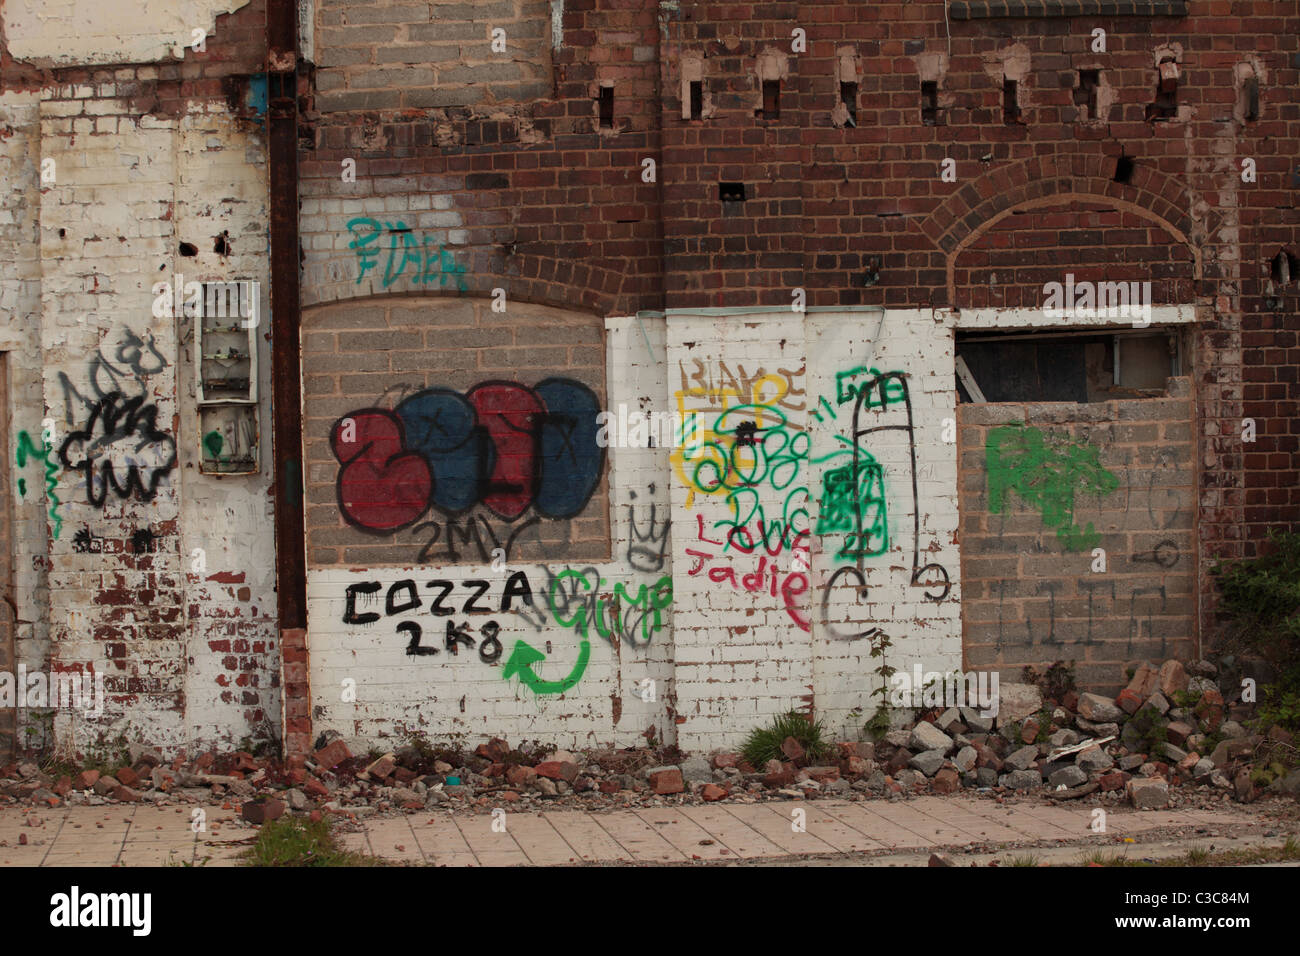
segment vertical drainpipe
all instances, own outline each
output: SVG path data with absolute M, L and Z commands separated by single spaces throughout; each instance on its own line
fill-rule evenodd
M 300 330 L 297 132 L 297 83 L 298 45 L 297 0 L 267 0 L 267 54 L 270 214 L 272 404 L 277 596 L 284 757 L 291 765 L 298 765 L 311 747 L 310 698 L 307 671 L 305 556 L 301 454 Z

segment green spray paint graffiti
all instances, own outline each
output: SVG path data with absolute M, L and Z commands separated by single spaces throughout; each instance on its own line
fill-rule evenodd
M 856 489 L 853 477 L 853 465 L 827 471 L 823 478 L 823 494 L 816 534 L 845 534 L 845 542 L 835 557 L 850 560 L 860 557 L 873 557 L 885 553 L 889 547 L 886 503 L 882 467 L 866 451 L 860 451 Z M 860 536 L 856 529 L 859 512 L 863 519 L 863 530 Z
M 1042 514 L 1044 525 L 1057 528 L 1057 535 L 1069 551 L 1088 550 L 1096 546 L 1101 536 L 1090 521 L 1082 530 L 1074 523 L 1074 501 L 1076 494 L 1108 495 L 1118 488 L 1119 480 L 1099 463 L 1099 448 L 1063 435 L 1047 436 L 1039 429 L 1019 424 L 991 429 L 986 440 L 986 459 L 990 513 L 1003 514 L 1009 492 L 1013 491 Z
M 860 444 L 855 457 L 853 442 L 846 436 L 837 434 L 833 436 L 841 446 L 816 459 L 817 463 L 831 462 L 849 456 L 855 463 L 827 470 L 823 475 L 817 535 L 844 534 L 844 543 L 835 556 L 838 560 L 854 561 L 860 558 L 880 556 L 889 550 L 888 516 L 883 466 Z M 861 400 L 861 408 L 883 409 L 906 402 L 903 372 L 880 373 L 877 369 L 860 366 L 836 375 L 836 401 L 834 405 L 822 395 L 812 415 L 820 424 L 839 421 L 836 407 Z
M 590 642 L 586 639 L 581 641 L 578 661 L 568 676 L 560 681 L 544 681 L 532 669 L 532 664 L 545 660 L 545 655 L 522 640 L 518 640 L 503 670 L 503 678 L 508 680 L 517 673 L 522 683 L 540 695 L 561 694 L 575 686 L 581 678 L 587 666 L 590 655 Z
M 546 593 L 548 609 L 556 623 L 573 630 L 580 640 L 578 658 L 570 673 L 561 680 L 543 680 L 532 667 L 546 660 L 546 655 L 524 641 L 517 640 L 501 675 L 506 681 L 517 675 L 521 683 L 539 695 L 562 694 L 577 685 L 585 673 L 591 656 L 590 628 L 612 645 L 619 640 L 634 647 L 647 647 L 655 634 L 664 628 L 663 612 L 672 604 L 672 575 L 664 575 L 653 585 L 640 583 L 634 596 L 623 582 L 615 582 L 612 593 L 601 590 L 607 583 L 593 567 L 582 570 L 567 569 L 555 575 L 545 569 L 551 581 Z
M 26 467 L 29 458 L 40 461 L 44 467 L 47 493 L 50 503 L 49 515 L 51 522 L 53 538 L 58 539 L 63 521 L 57 511 L 61 503 L 56 493 L 57 485 L 58 464 L 51 460 L 53 448 L 48 445 L 36 446 L 27 431 L 19 433 L 16 458 L 19 468 Z M 18 484 L 20 495 L 26 495 L 26 481 L 20 478 Z
M 423 235 L 419 240 L 404 221 L 382 223 L 370 217 L 355 217 L 345 224 L 354 237 L 347 246 L 355 252 L 358 265 L 357 283 L 361 284 L 368 271 L 377 270 L 381 249 L 380 238 L 386 229 L 389 235 L 388 254 L 382 278 L 382 288 L 387 289 L 403 277 L 415 285 L 447 287 L 450 281 L 461 293 L 468 290 L 463 276 L 467 267 L 457 261 L 452 251 L 432 236 Z

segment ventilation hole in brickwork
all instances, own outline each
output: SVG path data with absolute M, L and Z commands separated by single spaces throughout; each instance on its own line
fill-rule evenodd
M 742 202 L 746 201 L 746 188 L 744 183 L 738 182 L 719 182 L 719 200 L 725 203 L 732 202 Z
M 1300 280 L 1300 260 L 1285 250 L 1280 250 L 1272 260 L 1270 266 L 1270 274 L 1273 281 L 1281 286 L 1289 286 Z
M 1075 105 L 1083 108 L 1085 117 L 1089 119 L 1098 119 L 1098 102 L 1097 97 L 1099 86 L 1100 69 L 1080 69 L 1079 74 L 1079 83 L 1074 91 L 1073 100 Z
M 765 120 L 775 120 L 780 118 L 780 80 L 765 80 L 762 84 L 763 105 L 761 111 L 761 117 Z
M 228 231 L 224 231 L 215 237 L 214 242 L 214 252 L 222 256 L 228 256 L 231 252 Z
M 1249 76 L 1244 83 L 1240 92 L 1241 110 L 1246 122 L 1254 123 L 1259 119 L 1259 82 L 1257 76 Z
M 1004 78 L 1003 89 L 1003 120 L 1005 124 L 1012 125 L 1021 123 L 1021 113 L 1017 97 L 1017 81 Z
M 1176 62 L 1173 57 L 1165 57 L 1161 62 L 1155 97 L 1155 101 L 1146 107 L 1145 115 L 1146 121 L 1158 121 L 1176 118 L 1177 114 L 1177 93 Z M 1168 65 L 1173 67 L 1174 73 L 1173 77 L 1166 79 L 1163 74 Z
M 179 246 L 179 255 L 186 257 L 193 257 L 197 255 L 197 248 L 194 244 L 186 242 L 181 242 Z
M 858 84 L 854 82 L 840 82 L 840 99 L 848 111 L 850 125 L 856 127 L 857 123 Z
M 66 230 L 62 228 L 58 229 L 58 234 L 60 238 L 66 238 Z
M 1124 184 L 1129 183 L 1135 170 L 1135 165 L 1133 159 L 1125 155 L 1121 155 L 1117 158 L 1113 178 L 1113 182 Z
M 865 268 L 862 278 L 864 287 L 871 287 L 878 283 L 880 278 L 880 271 L 882 260 L 878 257 L 869 257 L 864 264 Z
M 690 81 L 689 87 L 690 105 L 690 119 L 702 119 L 703 109 L 703 102 L 702 81 Z
M 922 81 L 921 86 L 921 98 L 922 102 L 921 111 L 923 125 L 934 126 L 938 123 L 938 104 L 937 81 Z
M 612 129 L 614 124 L 614 90 L 612 86 L 606 86 L 599 89 L 599 123 L 601 129 Z

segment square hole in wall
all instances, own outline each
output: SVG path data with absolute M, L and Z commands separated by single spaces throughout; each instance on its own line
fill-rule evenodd
M 1082 330 L 1056 333 L 975 331 L 959 332 L 956 341 L 957 385 L 961 402 L 1057 402 L 1088 403 L 1122 399 L 1164 396 L 1168 377 L 1182 375 L 1184 348 L 1182 332 L 1175 327 L 1150 330 L 1116 332 L 1099 330 Z

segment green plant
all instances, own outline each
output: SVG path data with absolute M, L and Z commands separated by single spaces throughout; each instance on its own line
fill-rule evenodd
M 298 867 L 337 867 L 379 865 L 381 860 L 341 849 L 337 844 L 328 822 L 324 820 L 314 822 L 294 817 L 285 816 L 261 826 L 256 842 L 241 854 L 241 863 L 250 866 Z
M 1281 532 L 1274 529 L 1269 533 L 1266 553 L 1250 559 L 1215 564 L 1210 571 L 1218 579 L 1220 591 L 1218 613 L 1229 622 L 1224 643 L 1227 649 L 1247 651 L 1258 655 L 1291 680 L 1283 682 L 1300 684 L 1300 531 Z
M 1040 858 L 1033 854 L 1020 854 L 1007 859 L 1005 865 L 1013 867 L 1037 867 L 1040 863 Z
M 775 717 L 769 725 L 752 730 L 741 747 L 741 755 L 755 769 L 761 768 L 771 759 L 782 760 L 781 744 L 791 736 L 801 746 L 809 760 L 815 761 L 827 755 L 830 748 L 822 739 L 823 728 L 820 721 L 815 722 L 794 710 Z
M 863 727 L 864 732 L 877 741 L 888 731 L 891 724 L 891 703 L 889 697 L 890 683 L 897 669 L 888 664 L 885 653 L 892 645 L 892 639 L 882 629 L 875 629 L 875 633 L 870 635 L 870 657 L 880 660 L 874 672 L 880 679 L 878 686 L 873 689 L 870 696 L 879 698 L 876 710 Z

